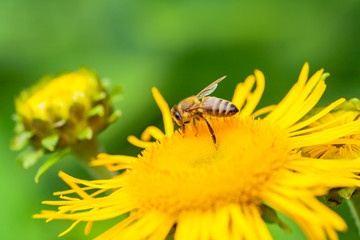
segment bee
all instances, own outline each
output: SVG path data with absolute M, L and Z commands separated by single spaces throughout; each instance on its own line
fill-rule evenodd
M 229 117 L 234 115 L 239 111 L 236 106 L 229 101 L 220 98 L 214 97 L 205 97 L 214 92 L 219 82 L 223 80 L 227 76 L 225 76 L 218 79 L 205 88 L 200 92 L 197 95 L 189 97 L 181 101 L 176 105 L 172 106 L 171 113 L 176 128 L 178 124 L 182 130 L 183 134 L 185 134 L 185 125 L 191 123 L 192 120 L 197 131 L 196 121 L 203 120 L 205 121 L 207 125 L 213 140 L 214 144 L 216 144 L 216 137 L 214 131 L 208 121 L 205 117 Z

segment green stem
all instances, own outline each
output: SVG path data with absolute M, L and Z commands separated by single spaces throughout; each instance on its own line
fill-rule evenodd
M 354 220 L 357 227 L 359 236 L 360 236 L 360 214 L 359 216 L 360 210 L 360 203 L 358 198 L 357 198 L 354 197 L 347 200 L 346 201 L 349 207 L 349 208 Z
M 105 167 L 101 166 L 97 166 L 93 167 L 89 166 L 90 161 L 95 158 L 98 154 L 104 152 L 103 149 L 100 144 L 95 137 L 92 139 L 87 141 L 83 141 L 79 143 L 72 149 L 74 154 L 80 159 L 82 160 L 83 167 L 88 171 L 90 175 L 96 179 L 108 179 L 114 176 L 115 174 L 106 169 Z

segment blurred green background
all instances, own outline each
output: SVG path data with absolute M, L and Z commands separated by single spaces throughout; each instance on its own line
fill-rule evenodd
M 72 222 L 56 221 L 45 224 L 43 220 L 31 220 L 31 215 L 43 209 L 40 201 L 54 199 L 51 192 L 68 188 L 56 175 L 59 169 L 79 178 L 90 178 L 82 168 L 69 157 L 57 164 L 41 178 L 38 185 L 32 180 L 39 165 L 27 170 L 15 165 L 16 153 L 10 151 L 8 147 L 14 125 L 10 117 L 14 111 L 13 98 L 24 88 L 28 87 L 45 74 L 54 74 L 63 70 L 74 70 L 83 65 L 98 72 L 100 76 L 108 78 L 115 84 L 120 84 L 124 87 L 123 100 L 115 106 L 123 111 L 123 116 L 100 136 L 109 154 L 138 154 L 140 150 L 127 143 L 126 137 L 131 134 L 138 135 L 149 125 L 162 126 L 161 115 L 151 95 L 151 87 L 156 85 L 171 106 L 185 97 L 195 94 L 214 80 L 224 75 L 229 76 L 218 88 L 215 95 L 222 98 L 231 99 L 234 87 L 256 68 L 264 72 L 266 79 L 266 89 L 260 106 L 277 103 L 295 82 L 305 60 L 310 63 L 311 73 L 322 67 L 332 75 L 327 80 L 328 88 L 320 104 L 326 104 L 341 97 L 360 97 L 360 4 L 359 0 L 286 1 L 209 1 L 171 1 L 149 0 L 145 1 L 115 0 L 108 1 L 74 0 L 51 1 L 41 0 L 0 0 L 0 70 L 1 88 L 0 149 L 2 158 L 0 172 L 2 190 L 0 202 L 1 221 L 0 226 L 0 239 L 56 239 L 58 234 L 67 228 Z M 116 221 L 107 221 L 95 224 L 89 237 L 83 236 L 83 224 L 61 239 L 91 239 L 112 225 Z M 357 233 L 346 205 L 336 209 L 348 222 L 350 229 L 347 234 L 340 234 L 340 239 L 357 239 Z M 269 226 L 275 239 L 305 239 L 300 230 L 290 223 L 294 228 L 294 233 L 286 234 L 276 226 Z

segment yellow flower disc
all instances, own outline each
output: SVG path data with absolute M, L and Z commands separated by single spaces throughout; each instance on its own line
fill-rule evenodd
M 144 151 L 143 155 L 128 174 L 124 190 L 129 191 L 136 201 L 144 208 L 148 210 L 155 209 L 168 212 L 178 212 L 184 210 L 210 209 L 214 207 L 230 204 L 237 204 L 256 203 L 261 201 L 261 194 L 267 182 L 290 157 L 290 146 L 286 133 L 273 127 L 269 122 L 261 120 L 230 118 L 232 119 L 210 121 L 217 137 L 218 148 L 212 141 L 209 131 L 204 123 L 199 123 L 197 135 L 194 127 L 188 130 L 185 136 L 176 134 L 171 137 L 163 139 L 160 143 Z

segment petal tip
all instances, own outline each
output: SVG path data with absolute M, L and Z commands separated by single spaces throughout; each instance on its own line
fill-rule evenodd
M 263 72 L 257 69 L 256 70 L 255 68 L 254 73 L 257 78 L 262 77 L 260 78 L 264 78 L 264 76 Z
M 152 87 L 151 90 L 153 95 L 159 94 L 159 91 L 157 87 Z

